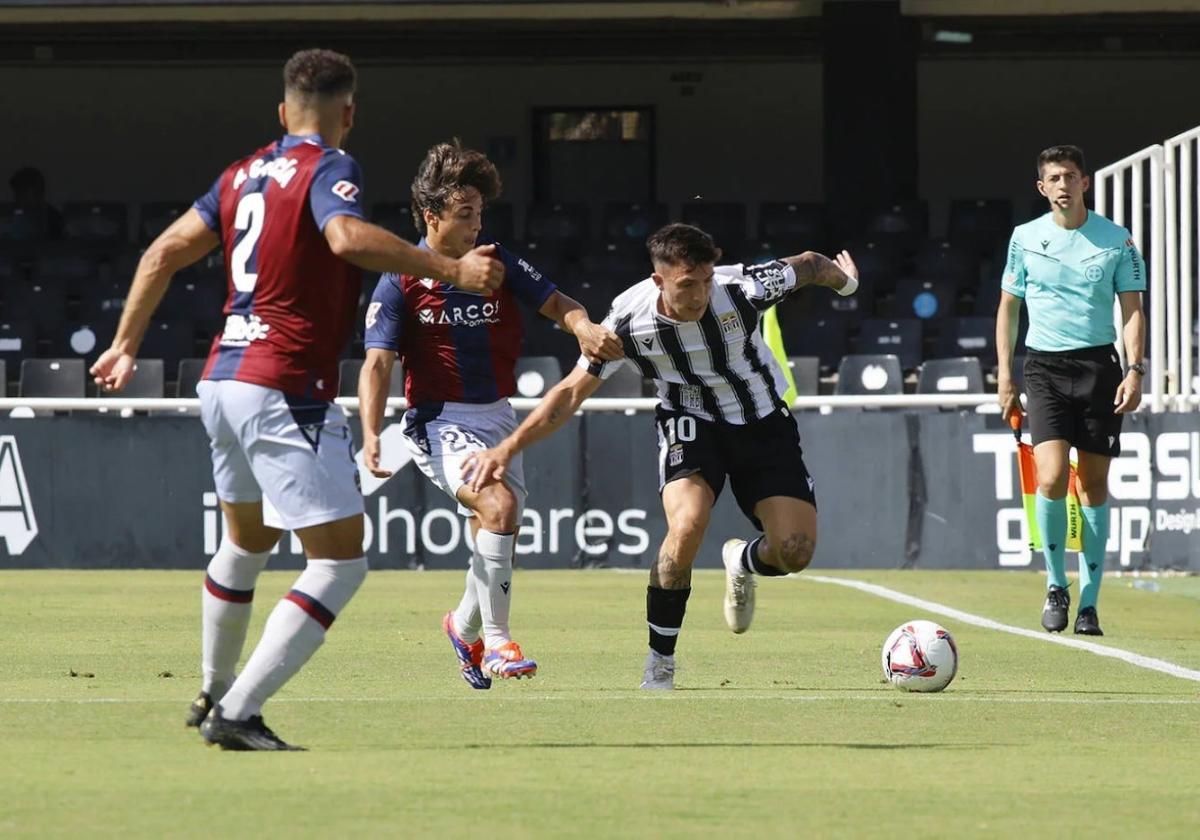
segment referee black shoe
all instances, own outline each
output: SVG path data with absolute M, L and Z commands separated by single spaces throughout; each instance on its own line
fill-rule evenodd
M 212 698 L 208 693 L 202 691 L 191 704 L 189 710 L 185 723 L 187 727 L 199 727 L 212 709 L 214 705 Z
M 227 720 L 221 716 L 219 707 L 214 707 L 200 727 L 200 734 L 208 744 L 220 746 L 223 750 L 238 751 L 307 751 L 304 747 L 287 744 L 266 726 L 261 715 L 253 716 L 244 721 Z
M 1044 629 L 1050 632 L 1061 632 L 1067 627 L 1070 598 L 1068 591 L 1062 587 L 1051 585 L 1048 590 L 1041 617 L 1041 623 Z
M 1087 607 L 1079 609 L 1074 627 L 1074 633 L 1078 635 L 1103 636 L 1104 634 L 1099 624 L 1097 612 L 1095 607 Z

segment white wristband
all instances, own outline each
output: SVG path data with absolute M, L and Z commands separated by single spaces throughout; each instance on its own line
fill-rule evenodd
M 839 295 L 844 296 L 852 295 L 857 289 L 859 285 L 859 280 L 855 277 L 847 275 L 848 279 L 846 284 L 840 289 L 836 290 Z

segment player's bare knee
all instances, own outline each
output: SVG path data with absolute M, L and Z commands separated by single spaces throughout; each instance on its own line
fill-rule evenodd
M 1038 491 L 1044 498 L 1053 499 L 1065 497 L 1067 488 L 1067 478 L 1065 474 L 1060 475 L 1047 470 L 1046 472 L 1039 472 L 1037 477 Z
M 792 573 L 803 571 L 810 565 L 815 549 L 815 539 L 810 535 L 803 532 L 793 532 L 775 541 L 768 540 L 768 551 L 767 562 L 782 570 Z
M 517 525 L 518 502 L 514 493 L 506 485 L 498 484 L 489 487 L 480 494 L 475 506 L 475 511 L 483 529 L 497 533 L 510 533 L 515 532 Z

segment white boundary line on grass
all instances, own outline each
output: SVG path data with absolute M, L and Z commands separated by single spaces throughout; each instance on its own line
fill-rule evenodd
M 918 598 L 878 585 L 855 580 L 814 575 L 799 575 L 794 578 L 842 586 L 865 592 L 892 601 L 916 607 L 927 612 L 947 617 L 968 624 L 1086 651 L 1095 655 L 1116 659 L 1139 667 L 1164 673 L 1177 678 L 1200 682 L 1200 672 L 1163 660 L 1092 642 L 1074 639 L 1005 624 L 937 603 Z
M 777 700 L 791 702 L 897 702 L 908 696 L 890 690 L 869 694 L 835 694 L 757 691 L 684 691 L 652 693 L 632 689 L 622 692 L 605 692 L 603 696 L 583 696 L 573 693 L 514 696 L 500 698 L 497 702 L 519 702 L 540 703 L 555 701 L 585 702 L 591 700 L 620 701 L 673 702 L 689 699 L 706 702 L 717 700 L 744 702 L 748 700 Z M 937 702 L 962 702 L 1026 704 L 1107 705 L 1177 705 L 1200 706 L 1200 698 L 1124 697 L 1001 697 L 985 694 L 976 696 L 956 692 L 937 695 Z M 179 699 L 159 698 L 148 699 L 130 698 L 0 698 L 0 705 L 107 705 L 162 704 L 179 705 Z M 358 697 L 277 697 L 270 700 L 272 704 L 334 703 L 339 704 L 368 703 L 441 702 L 455 699 L 439 695 L 432 696 L 376 698 Z M 468 703 L 473 695 L 462 695 Z

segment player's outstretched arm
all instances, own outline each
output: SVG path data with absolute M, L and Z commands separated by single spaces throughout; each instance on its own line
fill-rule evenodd
M 817 252 L 807 251 L 795 256 L 783 258 L 783 262 L 793 267 L 797 277 L 797 286 L 816 285 L 827 287 L 844 296 L 852 295 L 857 289 L 859 273 L 855 264 L 849 253 L 843 250 L 832 260 Z
M 473 453 L 463 462 L 462 473 L 464 479 L 468 479 L 472 490 L 477 492 L 490 483 L 501 481 L 512 458 L 529 446 L 553 434 L 578 410 L 581 404 L 599 388 L 604 380 L 587 372 L 585 368 L 577 367 L 544 396 L 537 406 L 515 431 L 494 448 Z
M 323 230 L 333 254 L 361 268 L 382 273 L 390 272 L 440 280 L 467 291 L 488 294 L 499 287 L 504 277 L 504 265 L 493 258 L 494 246 L 488 245 L 477 248 L 457 260 L 427 249 L 414 246 L 387 230 L 351 215 L 341 215 L 330 219 Z
M 591 321 L 586 309 L 581 304 L 560 291 L 556 291 L 550 296 L 539 310 L 539 314 L 555 322 L 566 332 L 576 337 L 582 354 L 590 360 L 614 361 L 624 357 L 624 350 L 620 338 L 613 332 L 602 325 Z
M 1003 416 L 1006 420 L 1014 413 L 1021 415 L 1020 399 L 1014 384 L 1012 371 L 1013 357 L 1019 331 L 1019 316 L 1022 299 L 1006 291 L 1001 291 L 1001 298 L 997 312 L 996 323 L 996 333 L 998 398 Z
M 380 478 L 391 476 L 391 471 L 380 469 L 381 448 L 380 439 L 392 371 L 396 355 L 394 351 L 369 347 L 366 352 L 366 358 L 360 372 L 358 391 L 363 437 L 363 449 L 364 463 L 373 475 Z
M 158 236 L 146 250 L 139 261 L 112 345 L 102 353 L 90 370 L 95 382 L 106 391 L 120 391 L 133 375 L 136 353 L 143 339 L 151 317 L 159 304 L 174 274 L 199 260 L 214 249 L 220 242 L 219 235 L 210 229 L 195 208 L 191 208 Z

